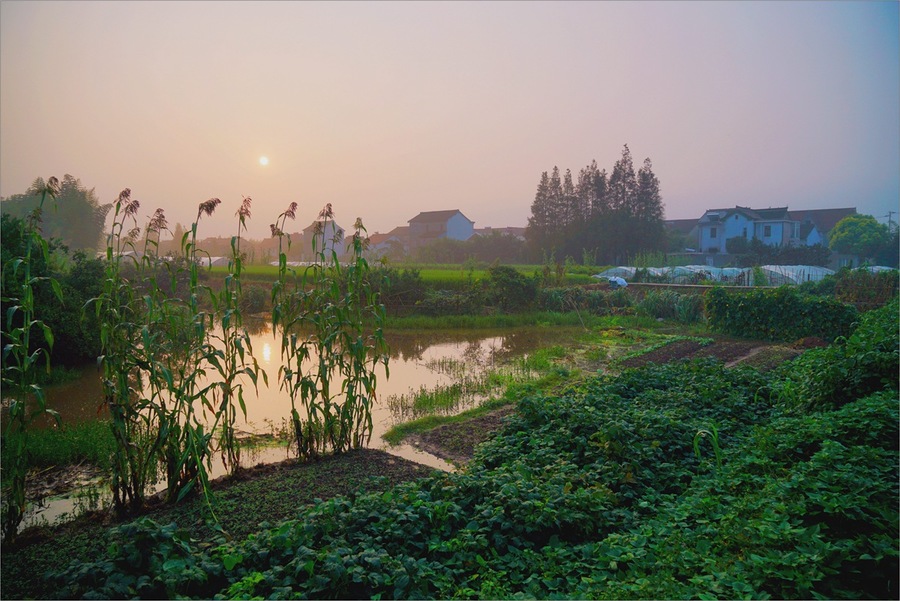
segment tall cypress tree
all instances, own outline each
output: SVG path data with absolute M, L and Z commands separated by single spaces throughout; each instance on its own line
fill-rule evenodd
M 637 183 L 630 151 L 626 143 L 623 150 L 621 158 L 616 162 L 609 180 L 609 196 L 611 209 L 615 211 L 623 211 L 629 215 L 634 215 L 634 206 Z
M 541 176 L 531 207 L 531 215 L 528 219 L 525 235 L 529 246 L 538 257 L 541 249 L 545 247 L 549 236 L 554 214 L 550 196 L 550 183 L 548 174 L 545 170 Z
M 554 167 L 550 175 L 543 173 L 533 202 L 526 235 L 533 259 L 554 249 L 560 258 L 568 256 L 577 257 L 587 256 L 606 262 L 621 262 L 641 251 L 661 249 L 664 243 L 663 210 L 659 182 L 652 170 L 652 163 L 648 157 L 639 171 L 635 173 L 630 149 L 625 144 L 621 158 L 616 162 L 611 174 L 599 169 L 595 161 L 580 170 L 576 185 L 568 168 L 562 178 L 558 167 Z
M 554 166 L 551 172 L 548 184 L 548 189 L 549 205 L 551 208 L 551 214 L 550 219 L 551 229 L 555 230 L 559 228 L 561 223 L 564 219 L 566 209 L 563 195 L 561 178 L 558 166 Z
M 660 185 L 658 179 L 653 172 L 650 157 L 644 160 L 643 165 L 638 173 L 634 215 L 636 222 L 635 232 L 642 249 L 655 251 L 664 249 L 664 210 L 660 192 Z
M 609 184 L 609 177 L 606 170 L 604 169 L 595 174 L 594 179 L 594 198 L 590 210 L 591 216 L 609 213 L 611 209 L 610 205 Z
M 644 160 L 643 166 L 638 170 L 636 200 L 633 214 L 639 219 L 645 221 L 661 221 L 664 217 L 664 211 L 661 199 L 659 181 L 653 172 L 650 157 Z
M 581 221 L 581 217 L 579 209 L 579 201 L 576 192 L 571 170 L 567 168 L 562 181 L 561 192 L 561 203 L 562 207 L 561 224 L 562 227 L 569 227 Z

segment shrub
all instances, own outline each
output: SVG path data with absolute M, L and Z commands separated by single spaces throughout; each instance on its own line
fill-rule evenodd
M 426 287 L 418 269 L 407 269 L 399 270 L 395 268 L 386 266 L 372 267 L 367 277 L 373 293 L 377 294 L 380 300 L 387 308 L 406 307 L 414 306 L 426 297 Z
M 537 279 L 528 277 L 511 267 L 497 264 L 489 269 L 485 293 L 487 302 L 494 305 L 506 312 L 526 309 L 533 303 L 537 295 L 538 284 Z
M 540 289 L 536 302 L 539 309 L 546 311 L 561 312 L 567 312 L 575 310 L 584 311 L 597 315 L 607 315 L 618 310 L 628 309 L 634 306 L 634 298 L 625 290 L 608 291 L 598 290 L 589 290 L 582 287 L 574 287 L 566 288 L 553 287 Z
M 773 290 L 762 290 L 730 294 L 722 288 L 715 288 L 707 293 L 705 304 L 706 316 L 711 328 L 726 335 L 765 340 L 792 341 L 811 336 L 819 337 L 829 341 L 849 333 L 859 313 L 854 307 L 830 298 L 806 295 L 789 286 L 783 286 Z
M 434 316 L 455 315 L 483 312 L 483 297 L 476 291 L 470 290 L 461 292 L 445 290 L 427 290 L 422 300 L 416 304 L 417 310 L 426 315 Z
M 831 346 L 808 351 L 784 368 L 785 372 L 784 397 L 787 402 L 808 409 L 839 407 L 853 400 L 880 390 L 887 389 L 896 391 L 898 387 L 898 366 L 900 362 L 900 340 L 898 336 L 900 304 L 896 299 L 883 308 L 863 314 L 859 325 L 848 338 L 839 340 Z
M 240 299 L 240 308 L 243 313 L 248 314 L 256 314 L 264 312 L 268 307 L 270 295 L 268 291 L 259 286 L 247 285 L 242 287 L 242 295 Z

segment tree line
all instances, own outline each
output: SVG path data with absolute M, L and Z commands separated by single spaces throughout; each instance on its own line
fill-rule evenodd
M 599 168 L 595 161 L 580 170 L 576 179 L 569 168 L 561 175 L 558 167 L 541 173 L 526 230 L 526 238 L 530 254 L 535 257 L 555 254 L 558 258 L 569 257 L 591 264 L 620 263 L 639 253 L 665 250 L 664 210 L 660 190 L 660 183 L 653 171 L 650 157 L 646 158 L 636 173 L 627 143 L 611 172 Z

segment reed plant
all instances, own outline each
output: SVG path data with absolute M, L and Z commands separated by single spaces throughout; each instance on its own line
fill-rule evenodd
M 14 283 L 2 291 L 3 304 L 9 307 L 6 311 L 2 357 L 2 381 L 4 396 L 11 399 L 3 438 L 4 463 L 10 470 L 8 493 L 2 512 L 2 533 L 8 543 L 15 538 L 26 508 L 25 489 L 27 470 L 27 454 L 29 427 L 42 415 L 50 414 L 58 420 L 56 412 L 47 408 L 44 393 L 36 378 L 38 366 L 43 361 L 50 372 L 50 356 L 47 350 L 33 341 L 32 331 L 40 331 L 48 347 L 52 348 L 54 340 L 52 330 L 39 319 L 34 294 L 35 286 L 48 279 L 56 296 L 62 302 L 61 288 L 55 279 L 33 276 L 31 270 L 34 253 L 40 253 L 45 262 L 49 262 L 49 245 L 40 232 L 41 217 L 44 203 L 48 197 L 55 199 L 59 192 L 59 182 L 54 176 L 41 186 L 39 204 L 25 222 L 25 255 L 13 258 L 3 269 L 6 274 L 11 274 Z M 8 279 L 4 277 L 4 287 Z

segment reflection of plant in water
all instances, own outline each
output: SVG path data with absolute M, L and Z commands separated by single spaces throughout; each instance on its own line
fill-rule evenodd
M 494 369 L 485 369 L 457 359 L 445 357 L 433 360 L 426 364 L 431 369 L 454 379 L 451 383 L 428 388 L 423 386 L 417 391 L 411 391 L 407 394 L 391 395 L 386 399 L 395 423 L 435 414 L 450 415 L 477 406 L 502 391 L 511 384 L 529 381 L 537 377 L 537 373 L 529 367 L 527 358 L 522 358 Z

